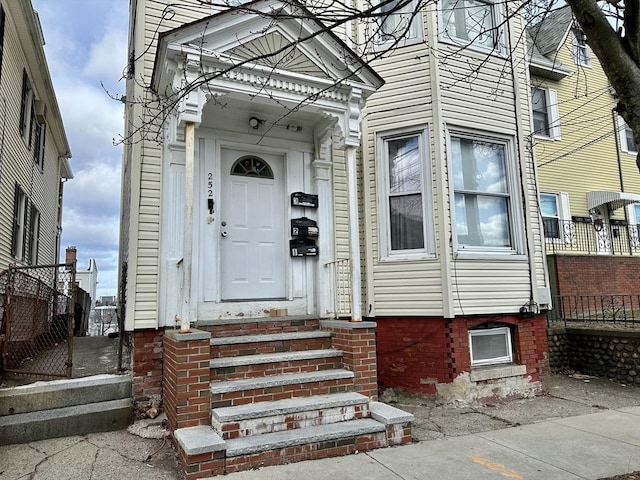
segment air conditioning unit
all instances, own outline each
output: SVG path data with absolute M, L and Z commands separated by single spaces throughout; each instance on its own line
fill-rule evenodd
M 45 102 L 40 100 L 35 100 L 34 107 L 35 118 L 37 123 L 41 125 L 45 124 L 46 118 L 46 114 L 47 108 Z

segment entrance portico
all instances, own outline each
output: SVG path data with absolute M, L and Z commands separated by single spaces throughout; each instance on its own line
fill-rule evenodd
M 352 319 L 360 320 L 359 251 L 355 156 L 360 140 L 360 114 L 366 98 L 382 85 L 382 80 L 333 34 L 306 15 L 294 15 L 292 4 L 273 1 L 254 6 L 270 14 L 239 16 L 227 11 L 160 35 L 152 87 L 177 108 L 165 123 L 162 169 L 159 301 L 159 327 L 228 318 L 268 316 L 271 309 L 285 309 L 289 315 L 334 316 L 336 310 L 332 293 L 334 281 L 328 265 L 335 261 L 336 232 L 349 238 L 351 273 Z M 291 220 L 301 218 L 316 222 L 318 234 L 304 239 L 315 246 L 315 255 L 297 257 L 291 255 Z M 290 200 L 294 191 L 317 196 L 317 206 L 297 206 Z M 283 15 L 275 23 L 271 17 L 275 10 Z M 335 167 L 344 173 L 338 182 Z M 296 42 L 296 38 L 310 38 L 304 42 Z M 348 202 L 335 202 L 338 196 Z

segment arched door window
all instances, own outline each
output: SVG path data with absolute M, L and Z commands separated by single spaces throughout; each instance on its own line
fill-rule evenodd
M 235 161 L 231 168 L 231 175 L 246 176 L 273 179 L 274 177 L 272 169 L 266 161 L 258 157 L 250 155 L 242 157 Z

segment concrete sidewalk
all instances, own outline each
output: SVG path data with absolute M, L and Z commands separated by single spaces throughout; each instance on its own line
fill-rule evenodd
M 598 479 L 640 470 L 640 388 L 627 387 L 602 379 L 554 375 L 544 379 L 545 395 L 492 406 L 451 408 L 437 405 L 433 397 L 385 394 L 397 406 L 415 414 L 414 437 L 418 442 L 407 446 L 382 449 L 350 456 L 273 467 L 227 475 L 229 480 L 273 479 L 330 480 L 491 479 Z M 141 438 L 124 430 L 0 447 L 0 480 L 31 479 L 35 480 L 92 479 L 177 480 L 181 478 L 173 449 L 158 439 Z M 146 463 L 147 458 L 155 449 L 159 451 Z
M 640 407 L 626 407 L 622 409 L 547 421 L 518 427 L 422 442 L 406 446 L 383 449 L 346 457 L 319 460 L 232 474 L 225 477 L 231 480 L 273 480 L 287 478 L 299 480 L 320 480 L 329 479 L 352 480 L 402 480 L 449 479 L 464 480 L 529 479 L 552 480 L 597 479 L 640 470 Z

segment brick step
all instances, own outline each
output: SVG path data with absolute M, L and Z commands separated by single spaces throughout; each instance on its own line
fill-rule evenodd
M 213 337 L 226 337 L 248 335 L 254 335 L 273 334 L 289 332 L 310 331 L 319 330 L 319 318 L 312 316 L 290 316 L 286 317 L 272 317 L 252 318 L 224 319 L 208 321 L 198 321 L 198 329 L 211 332 Z
M 212 371 L 209 378 L 213 381 L 219 381 L 269 376 L 290 373 L 312 372 L 333 369 L 342 368 L 342 351 L 332 349 L 289 352 L 210 359 L 210 367 Z
M 347 392 L 352 390 L 354 373 L 348 370 L 340 369 L 322 371 L 275 375 L 257 378 L 212 382 L 210 388 L 212 408 L 225 407 L 265 401 L 272 401 L 312 395 L 320 395 L 334 393 Z
M 217 408 L 212 410 L 212 427 L 224 440 L 245 436 L 258 435 L 291 429 L 305 428 L 309 426 L 327 424 L 369 417 L 369 398 L 354 392 L 338 394 L 323 395 L 267 402 L 262 402 L 232 407 Z
M 312 350 L 319 349 L 330 348 L 331 344 L 331 333 L 318 330 L 311 331 L 289 332 L 272 334 L 254 335 L 243 335 L 237 336 L 212 338 L 210 342 L 212 358 L 216 358 L 293 351 Z

